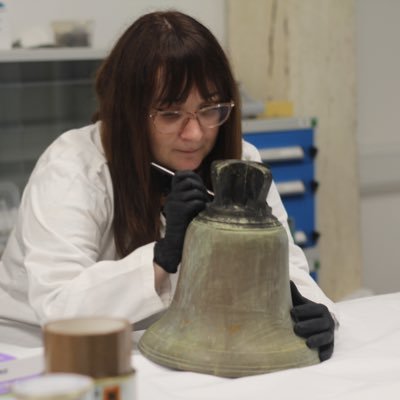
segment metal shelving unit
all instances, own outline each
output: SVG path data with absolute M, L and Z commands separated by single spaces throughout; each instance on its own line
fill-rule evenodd
M 0 182 L 10 182 L 14 184 L 22 191 L 38 157 L 49 144 L 60 134 L 69 129 L 90 123 L 90 118 L 95 109 L 95 97 L 93 89 L 94 74 L 101 61 L 106 55 L 105 50 L 82 48 L 51 48 L 53 49 L 15 50 L 0 51 Z

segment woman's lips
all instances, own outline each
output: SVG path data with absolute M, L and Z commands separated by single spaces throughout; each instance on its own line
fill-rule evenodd
M 179 152 L 187 154 L 191 154 L 195 153 L 199 151 L 200 150 L 197 149 L 193 150 L 178 150 Z

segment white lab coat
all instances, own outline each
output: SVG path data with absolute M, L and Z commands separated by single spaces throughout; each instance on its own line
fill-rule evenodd
M 36 165 L 23 194 L 16 225 L 11 234 L 0 264 L 0 326 L 9 324 L 21 327 L 37 327 L 52 319 L 80 316 L 101 315 L 124 317 L 133 323 L 158 312 L 168 306 L 172 298 L 178 274 L 171 274 L 160 297 L 154 288 L 153 251 L 154 242 L 144 245 L 122 259 L 117 259 L 112 232 L 113 208 L 113 194 L 111 178 L 100 139 L 99 123 L 69 131 L 57 138 L 42 155 Z M 335 307 L 310 277 L 307 262 L 301 249 L 293 243 L 287 223 L 287 215 L 274 183 L 266 199 L 274 214 L 285 227 L 289 235 L 290 251 L 289 257 L 291 278 L 305 297 L 326 304 L 333 313 Z M 260 161 L 260 155 L 254 146 L 244 142 L 243 159 Z

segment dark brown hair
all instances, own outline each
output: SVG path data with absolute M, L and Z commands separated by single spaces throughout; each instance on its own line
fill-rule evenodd
M 239 99 L 235 82 L 226 55 L 213 35 L 207 28 L 191 17 L 176 11 L 150 13 L 141 17 L 125 31 L 99 69 L 96 78 L 96 91 L 99 105 L 93 121 L 101 120 L 102 141 L 109 167 L 113 184 L 114 200 L 114 216 L 113 227 L 116 246 L 119 256 L 123 257 L 138 247 L 155 240 L 159 237 L 161 195 L 151 178 L 150 165 L 152 158 L 149 138 L 150 132 L 149 111 L 156 100 L 165 103 L 185 100 L 194 86 L 206 100 L 210 95 L 210 87 L 217 93 L 221 101 L 235 101 L 235 106 L 227 122 L 220 127 L 215 146 L 203 162 L 200 170 L 204 180 L 208 185 L 210 181 L 210 164 L 214 159 L 241 158 L 241 124 Z

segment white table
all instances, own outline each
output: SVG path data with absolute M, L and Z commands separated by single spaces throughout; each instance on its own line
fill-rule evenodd
M 230 379 L 195 373 L 174 371 L 152 363 L 135 350 L 132 356 L 132 363 L 137 372 L 137 400 L 267 400 L 334 400 L 376 399 L 383 400 L 400 399 L 400 293 L 369 297 L 338 303 L 340 327 L 336 334 L 334 354 L 330 360 L 314 366 L 283 371 L 261 375 L 234 379 Z M 0 345 L 0 352 L 7 350 Z
M 342 400 L 369 399 L 379 400 L 400 399 L 400 293 L 363 298 L 338 303 L 340 326 L 335 339 L 335 350 L 331 359 L 319 365 L 236 379 L 229 379 L 187 372 L 177 372 L 154 364 L 138 353 L 133 354 L 133 364 L 137 371 L 138 387 L 138 400 L 258 400 L 285 400 L 328 400 L 338 399 Z

